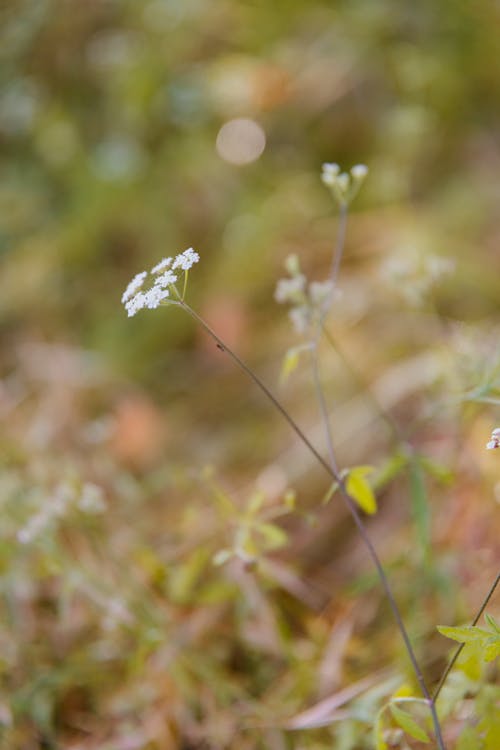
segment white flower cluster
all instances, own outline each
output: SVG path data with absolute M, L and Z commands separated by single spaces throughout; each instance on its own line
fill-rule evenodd
M 306 333 L 313 323 L 319 321 L 327 311 L 333 298 L 333 283 L 329 280 L 321 282 L 315 281 L 308 283 L 306 277 L 301 273 L 296 256 L 290 256 L 286 261 L 285 265 L 291 276 L 278 281 L 274 295 L 277 302 L 290 304 L 292 306 L 289 314 L 293 325 L 296 331 L 301 334 Z
M 490 439 L 486 445 L 486 449 L 491 450 L 500 448 L 500 428 L 496 428 L 492 431 Z
M 129 317 L 133 316 L 140 310 L 145 308 L 152 309 L 157 308 L 162 302 L 170 296 L 171 288 L 178 280 L 178 274 L 173 272 L 178 269 L 185 274 L 194 264 L 199 262 L 199 255 L 193 248 L 189 248 L 174 258 L 168 257 L 163 259 L 151 269 L 151 274 L 156 277 L 151 288 L 145 291 L 142 289 L 149 272 L 144 271 L 138 274 L 131 280 L 121 298 Z
M 454 272 L 455 266 L 453 259 L 421 252 L 418 247 L 410 246 L 404 248 L 396 254 L 390 256 L 382 263 L 380 271 L 383 278 L 396 286 L 398 293 L 403 295 L 409 304 L 415 306 L 423 304 L 428 296 L 439 282 Z
M 102 489 L 93 483 L 84 483 L 80 491 L 69 483 L 63 482 L 57 486 L 53 495 L 44 501 L 41 509 L 28 520 L 24 527 L 20 529 L 17 535 L 18 541 L 22 544 L 30 544 L 57 521 L 65 516 L 74 507 L 85 513 L 94 514 L 103 512 L 106 508 Z
M 358 164 L 351 168 L 350 173 L 342 172 L 338 164 L 334 163 L 324 163 L 322 166 L 322 173 L 321 178 L 323 182 L 331 191 L 334 197 L 340 205 L 345 206 L 351 202 L 359 190 L 368 173 L 368 168 L 362 164 Z

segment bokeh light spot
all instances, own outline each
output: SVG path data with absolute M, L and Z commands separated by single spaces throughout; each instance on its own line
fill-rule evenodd
M 266 138 L 264 130 L 258 123 L 253 120 L 245 118 L 237 118 L 226 122 L 220 129 L 216 141 L 216 148 L 220 157 L 231 164 L 240 165 L 248 164 L 258 159 L 263 152 L 266 144 Z

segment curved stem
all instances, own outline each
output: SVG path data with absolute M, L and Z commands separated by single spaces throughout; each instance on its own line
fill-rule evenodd
M 321 455 L 287 411 L 264 383 L 212 329 L 186 302 L 180 300 L 179 305 L 200 324 L 203 329 L 210 335 L 220 349 L 226 352 L 235 363 L 257 386 L 267 397 L 296 434 L 332 478 L 338 483 L 341 494 L 363 541 L 376 568 L 383 590 L 386 595 L 411 662 L 415 675 L 430 709 L 434 725 L 439 750 L 445 750 L 436 710 L 417 660 L 398 607 L 379 557 L 364 525 L 355 503 L 346 490 L 344 481 L 338 472 L 334 460 L 331 466 Z
M 377 571 L 379 579 L 391 609 L 402 638 L 415 675 L 430 711 L 432 718 L 439 750 L 445 750 L 440 724 L 434 703 L 419 665 L 404 622 L 379 556 L 368 533 L 355 503 L 345 488 L 344 480 L 338 475 L 337 464 L 333 447 L 333 439 L 329 417 L 326 405 L 326 401 L 320 377 L 317 354 L 317 349 L 315 348 L 312 355 L 312 363 L 315 386 L 325 428 L 330 459 L 333 473 L 337 474 L 340 492 Z
M 457 648 L 444 671 L 433 696 L 433 700 L 435 703 L 445 683 L 448 676 L 455 664 L 461 652 L 465 645 L 465 643 L 461 643 Z M 500 572 L 491 586 L 476 615 L 471 624 L 472 626 L 476 625 L 486 608 L 493 595 L 500 580 Z
M 343 201 L 340 206 L 339 220 L 335 250 L 333 257 L 330 275 L 330 280 L 333 286 L 336 284 L 344 249 L 347 224 L 348 210 L 348 204 Z

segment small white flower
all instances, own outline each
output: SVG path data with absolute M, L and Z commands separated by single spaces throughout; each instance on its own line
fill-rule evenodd
M 145 294 L 139 291 L 134 297 L 126 302 L 125 307 L 127 311 L 129 317 L 134 316 L 137 312 L 145 307 Z
M 155 281 L 155 286 L 164 287 L 174 284 L 177 280 L 178 276 L 172 272 L 174 271 L 170 270 L 165 271 L 162 275 L 158 276 Z
M 496 449 L 500 447 L 500 428 L 496 428 L 492 431 L 490 439 L 486 446 L 486 449 L 491 450 Z
M 168 257 L 163 259 L 156 265 L 151 269 L 151 273 L 153 274 L 157 274 L 159 273 L 170 266 L 172 262 L 172 257 Z
M 144 306 L 150 309 L 155 309 L 160 305 L 161 301 L 169 296 L 169 289 L 162 289 L 159 285 L 157 286 L 155 285 L 144 294 Z
M 367 176 L 368 172 L 368 167 L 363 164 L 359 164 L 352 167 L 350 171 L 352 176 L 356 180 L 362 180 Z
M 279 303 L 301 301 L 305 289 L 306 279 L 303 274 L 299 274 L 291 278 L 280 279 L 277 284 L 274 296 L 276 301 Z
M 126 303 L 142 286 L 147 275 L 147 271 L 142 271 L 144 272 L 139 273 L 131 280 L 121 298 L 122 303 Z
M 309 295 L 312 303 L 316 306 L 321 307 L 323 303 L 330 300 L 334 288 L 333 281 L 327 280 L 322 282 L 314 281 L 309 284 Z
M 338 164 L 334 163 L 324 163 L 322 166 L 322 180 L 326 185 L 333 186 L 340 172 L 340 168 Z
M 172 270 L 175 270 L 176 268 L 180 268 L 185 271 L 188 271 L 193 265 L 199 261 L 199 254 L 192 249 L 194 248 L 189 248 L 182 253 L 176 256 L 172 266 Z

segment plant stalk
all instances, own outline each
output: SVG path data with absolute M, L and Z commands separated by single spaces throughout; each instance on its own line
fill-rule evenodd
M 445 750 L 445 746 L 442 738 L 440 725 L 434 705 L 418 663 L 401 615 L 380 560 L 353 500 L 346 491 L 344 482 L 338 471 L 334 461 L 331 466 L 317 450 L 285 408 L 255 372 L 245 363 L 185 301 L 181 300 L 178 304 L 208 333 L 222 351 L 226 352 L 235 363 L 256 385 L 270 401 L 300 439 L 330 476 L 338 483 L 340 491 L 372 560 L 376 568 L 381 584 L 386 595 L 410 659 L 415 675 L 430 709 L 434 725 L 439 750 Z
M 461 643 L 457 648 L 444 671 L 439 682 L 437 687 L 434 692 L 433 701 L 436 702 L 449 674 L 453 668 L 461 652 L 465 645 L 465 643 Z M 491 586 L 476 615 L 471 624 L 473 627 L 477 624 L 493 595 L 500 580 L 500 572 Z

